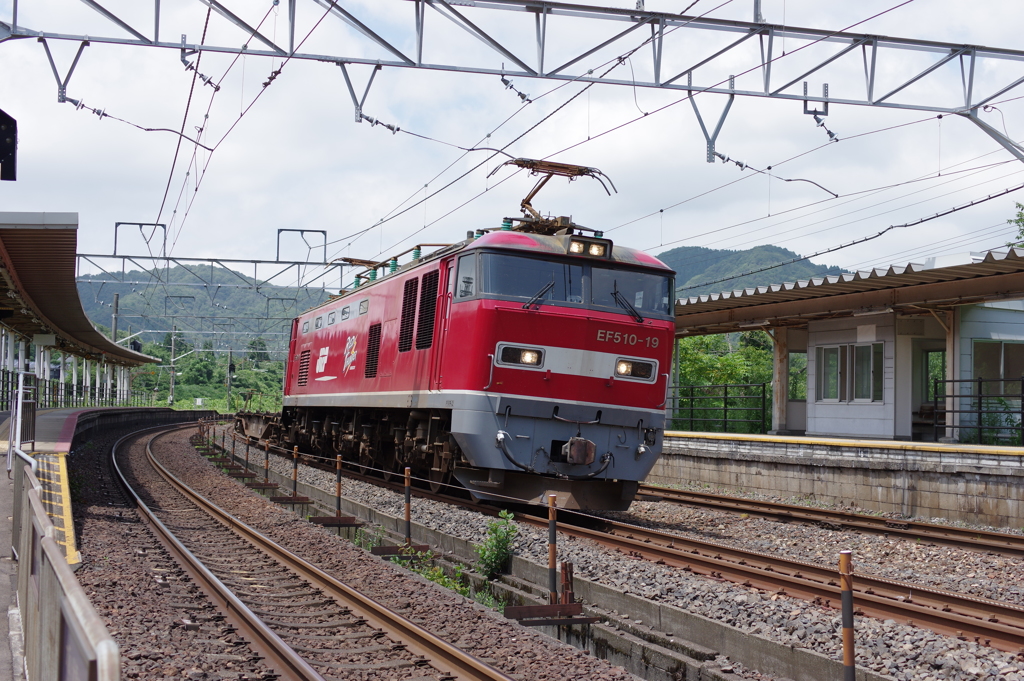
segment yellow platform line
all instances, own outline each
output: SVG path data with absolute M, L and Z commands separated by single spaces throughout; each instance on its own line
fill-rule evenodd
M 76 546 L 71 504 L 70 490 L 68 482 L 66 459 L 67 453 L 61 452 L 57 454 L 60 472 L 62 494 L 66 502 L 63 508 L 63 516 L 66 542 L 65 545 L 65 553 L 69 564 L 76 564 L 80 562 L 80 557 Z
M 909 451 L 922 451 L 954 454 L 965 453 L 985 455 L 1024 456 L 1024 448 L 1014 447 L 964 444 L 860 439 L 848 438 L 832 438 L 809 436 L 778 436 L 772 435 L 683 431 L 675 431 L 665 430 L 664 438 L 677 438 L 737 441 L 801 445 L 821 445 L 845 448 L 867 448 Z
M 47 490 L 43 493 L 56 497 L 58 501 L 40 498 L 45 505 L 58 507 L 51 511 L 47 509 L 48 514 L 52 517 L 59 517 L 63 523 L 62 531 L 64 539 L 56 539 L 57 543 L 63 546 L 68 565 L 74 565 L 82 561 L 76 545 L 66 461 L 67 453 L 61 452 L 33 452 L 32 456 L 39 461 L 40 481 L 59 486 L 59 492 Z M 53 462 L 38 459 L 39 456 L 52 456 L 57 460 Z M 45 472 L 53 476 L 43 476 L 45 464 Z

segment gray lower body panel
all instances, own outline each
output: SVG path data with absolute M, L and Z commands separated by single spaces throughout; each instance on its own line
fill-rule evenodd
M 451 432 L 470 466 L 455 469 L 456 477 L 479 498 L 542 499 L 547 492 L 560 495 L 559 506 L 596 509 L 627 508 L 635 492 L 637 482 L 645 479 L 662 451 L 665 411 L 479 392 L 439 392 L 377 393 L 287 397 L 286 406 L 319 407 L 343 407 L 451 410 Z M 577 436 L 594 443 L 592 463 L 571 464 L 562 457 L 562 445 Z

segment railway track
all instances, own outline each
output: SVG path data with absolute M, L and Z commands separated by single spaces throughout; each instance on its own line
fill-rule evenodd
M 153 450 L 161 437 L 175 429 L 168 429 L 148 437 L 145 458 L 152 472 L 140 473 L 140 461 L 130 464 L 137 480 L 144 478 L 144 489 L 133 489 L 118 460 L 122 445 L 135 435 L 123 439 L 114 447 L 113 466 L 144 520 L 167 549 L 269 665 L 285 678 L 306 681 L 326 681 L 354 673 L 383 678 L 389 675 L 444 681 L 465 680 L 513 681 L 507 675 L 353 589 L 280 546 L 191 490 L 161 465 Z M 198 628 L 201 623 L 184 620 L 184 626 Z
M 901 520 L 847 512 L 741 498 L 731 496 L 680 490 L 641 484 L 639 494 L 649 501 L 661 501 L 754 515 L 780 522 L 799 522 L 829 526 L 838 529 L 846 529 L 890 535 L 910 540 L 917 540 L 980 551 L 990 551 L 1007 555 L 1024 556 L 1024 536 L 912 521 Z
M 630 557 L 676 567 L 717 580 L 735 583 L 773 593 L 810 601 L 821 606 L 838 609 L 841 599 L 838 571 L 832 567 L 690 538 L 561 508 L 557 528 L 563 535 L 588 539 Z M 859 573 L 854 578 L 855 601 L 858 614 L 916 625 L 944 635 L 972 641 L 1007 652 L 1024 654 L 1024 607 Z M 464 500 L 413 488 L 413 495 L 462 506 L 486 513 L 490 509 Z M 522 512 L 516 513 L 516 519 L 539 528 L 547 528 L 546 510 L 538 510 L 537 516 Z M 346 476 L 398 491 L 402 485 L 345 470 Z

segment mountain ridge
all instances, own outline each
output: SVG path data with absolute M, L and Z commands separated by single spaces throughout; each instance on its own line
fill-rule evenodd
M 663 262 L 676 271 L 677 296 L 681 298 L 775 284 L 844 273 L 841 267 L 816 264 L 808 260 L 791 263 L 761 272 L 747 273 L 798 258 L 799 254 L 782 247 L 768 244 L 742 250 L 734 250 L 687 246 L 675 248 L 656 255 Z M 726 279 L 716 284 L 705 283 Z

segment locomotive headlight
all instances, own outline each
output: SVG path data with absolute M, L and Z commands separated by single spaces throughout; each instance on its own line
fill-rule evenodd
M 584 242 L 576 241 L 571 241 L 569 248 L 569 253 L 576 254 L 584 254 L 585 246 Z M 595 245 L 591 245 L 592 248 Z
M 628 377 L 634 379 L 650 380 L 654 375 L 654 363 L 635 360 L 619 359 L 616 363 L 615 373 L 619 376 Z
M 540 368 L 543 363 L 543 350 L 526 348 L 507 345 L 500 348 L 499 354 L 497 360 L 499 364 L 510 365 L 519 365 Z
M 604 257 L 606 252 L 606 248 L 605 244 L 597 243 L 591 243 L 589 246 L 589 255 L 597 257 Z

